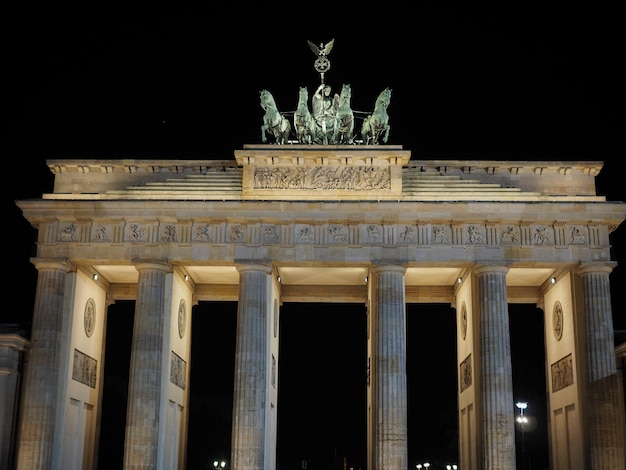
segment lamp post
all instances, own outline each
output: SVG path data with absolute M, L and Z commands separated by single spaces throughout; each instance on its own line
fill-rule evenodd
M 213 463 L 213 468 L 216 470 L 221 470 L 225 468 L 226 466 L 226 461 L 224 460 L 214 460 Z
M 526 470 L 525 459 L 525 445 L 524 426 L 528 421 L 523 412 L 528 408 L 528 403 L 520 401 L 516 403 L 516 407 L 520 410 L 520 416 L 516 419 L 520 424 L 521 435 L 522 449 L 522 470 Z

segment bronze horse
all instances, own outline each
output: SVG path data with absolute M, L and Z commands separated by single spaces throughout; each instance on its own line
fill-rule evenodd
M 391 97 L 391 89 L 385 88 L 379 95 L 376 101 L 373 113 L 364 119 L 361 130 L 361 135 L 365 144 L 377 144 L 380 137 L 382 134 L 382 142 L 386 143 L 389 137 L 390 127 L 388 120 L 387 107 L 389 106 Z
M 263 143 L 267 142 L 267 135 L 269 134 L 274 136 L 275 142 L 277 144 L 284 144 L 288 141 L 291 130 L 291 125 L 288 119 L 283 116 L 279 111 L 277 107 L 274 99 L 271 93 L 266 90 L 261 90 L 260 95 L 261 107 L 266 111 L 263 120 L 263 124 L 261 128 L 261 137 Z
M 298 105 L 294 114 L 294 125 L 297 141 L 302 144 L 310 144 L 314 143 L 315 133 L 315 122 L 311 113 L 308 107 L 308 91 L 306 87 L 300 87 Z

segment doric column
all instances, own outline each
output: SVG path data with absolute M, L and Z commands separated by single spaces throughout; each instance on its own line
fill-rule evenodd
M 271 309 L 269 297 L 271 292 L 271 266 L 261 265 L 241 265 L 236 267 L 240 274 L 237 325 L 233 406 L 232 449 L 231 461 L 233 470 L 264 470 L 266 444 L 265 440 L 268 415 L 267 405 L 268 389 L 268 374 L 267 370 L 268 356 L 268 322 Z
M 375 292 L 374 297 L 375 330 L 374 369 L 373 379 L 374 393 L 373 405 L 374 411 L 373 450 L 375 470 L 404 470 L 408 468 L 407 415 L 406 335 L 405 274 L 406 268 L 401 266 L 376 266 L 372 271 Z
M 480 266 L 474 270 L 477 277 L 478 285 L 479 325 L 479 367 L 481 383 L 480 389 L 481 417 L 482 457 L 483 461 L 482 468 L 493 470 L 509 470 L 515 468 L 515 429 L 511 355 L 506 280 L 507 268 L 503 266 Z
M 618 377 L 615 355 L 609 275 L 614 267 L 606 264 L 587 264 L 577 270 L 583 281 L 586 340 L 586 354 L 587 372 L 586 376 L 587 400 L 587 423 L 590 469 L 596 470 L 605 469 L 625 469 L 624 417 L 621 413 Z
M 14 456 L 13 446 L 15 442 L 15 420 L 18 415 L 17 410 L 21 380 L 23 376 L 23 359 L 29 346 L 29 342 L 24 336 L 24 332 L 16 328 L 4 328 L 5 332 L 0 331 L 0 470 L 6 470 L 13 468 Z
M 35 260 L 34 264 L 38 271 L 38 276 L 31 334 L 31 346 L 25 369 L 24 391 L 22 398 L 17 461 L 17 469 L 38 469 L 51 468 L 56 409 L 59 387 L 59 380 L 66 380 L 60 377 L 61 345 L 64 327 L 69 327 L 69 322 L 64 321 L 63 314 L 66 274 L 72 270 L 72 266 L 66 262 L 56 261 Z
M 165 319 L 169 305 L 166 301 L 166 284 L 167 274 L 171 269 L 167 263 L 155 262 L 143 262 L 135 265 L 139 273 L 130 362 L 128 401 L 127 408 L 124 465 L 124 469 L 138 469 L 153 470 L 157 468 L 158 440 L 159 427 L 164 419 L 161 403 L 162 399 L 164 369 L 169 363 L 165 360 L 163 347 L 165 331 Z

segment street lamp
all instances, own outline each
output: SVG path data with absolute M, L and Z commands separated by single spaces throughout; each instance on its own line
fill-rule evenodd
M 420 470 L 423 468 L 427 470 L 430 466 L 431 464 L 428 462 L 424 462 L 426 463 L 418 463 L 416 466 L 417 469 Z
M 457 468 L 458 468 L 456 464 L 451 464 L 453 465 L 448 464 L 447 466 L 446 464 L 446 470 L 457 470 Z
M 516 403 L 516 407 L 520 410 L 520 415 L 517 419 L 518 423 L 520 423 L 521 436 L 522 444 L 522 470 L 525 470 L 526 466 L 525 465 L 525 445 L 524 430 L 524 426 L 528 421 L 523 412 L 528 408 L 528 403 L 520 401 Z
M 220 470 L 225 468 L 226 466 L 226 461 L 224 460 L 214 460 L 213 462 L 213 466 L 215 470 Z

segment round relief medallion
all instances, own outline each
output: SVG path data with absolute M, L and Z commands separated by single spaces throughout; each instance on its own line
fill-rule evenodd
M 464 301 L 462 305 L 461 318 L 461 331 L 462 339 L 465 340 L 467 332 L 467 312 L 465 303 Z
M 85 333 L 87 337 L 91 337 L 93 333 L 95 328 L 96 316 L 96 308 L 94 300 L 91 298 L 89 298 L 86 303 L 84 313 L 84 327 Z
M 185 300 L 181 299 L 179 306 L 178 313 L 178 330 L 180 338 L 184 338 L 183 337 L 185 333 L 186 323 L 186 307 Z
M 562 338 L 563 330 L 563 312 L 562 307 L 559 301 L 554 304 L 552 320 L 553 326 L 553 332 L 556 339 L 558 342 Z

